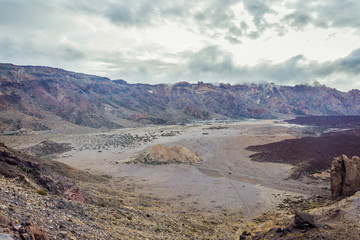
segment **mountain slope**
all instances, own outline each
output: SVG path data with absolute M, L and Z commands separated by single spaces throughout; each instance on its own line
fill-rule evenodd
M 293 87 L 270 84 L 249 84 L 239 85 L 221 84 L 217 86 L 201 82 L 194 84 L 183 82 L 170 85 L 129 84 L 122 80 L 111 81 L 107 78 L 72 72 L 49 67 L 17 66 L 10 64 L 0 64 L 0 115 L 1 129 L 14 130 L 25 128 L 36 130 L 45 130 L 54 127 L 53 122 L 60 121 L 93 128 L 105 127 L 110 128 L 118 128 L 122 126 L 132 126 L 149 123 L 162 124 L 182 123 L 198 119 L 210 119 L 275 118 L 285 115 L 355 115 L 360 114 L 360 90 L 345 92 L 323 86 L 315 86 L 297 85 Z

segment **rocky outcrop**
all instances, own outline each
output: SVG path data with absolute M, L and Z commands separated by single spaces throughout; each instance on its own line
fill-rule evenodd
M 360 190 L 360 158 L 356 156 L 349 158 L 344 155 L 335 158 L 332 163 L 331 168 L 331 186 L 332 196 L 334 200 L 340 197 L 345 197 L 353 195 L 356 192 Z
M 6 177 L 10 177 L 12 178 L 19 177 L 23 179 L 27 176 L 32 179 L 37 183 L 47 190 L 55 194 L 63 196 L 70 200 L 74 200 L 84 202 L 84 197 L 74 181 L 66 177 L 49 170 L 47 168 L 44 164 L 37 162 L 29 156 L 22 154 L 11 149 L 7 147 L 2 143 L 0 143 L 0 174 Z
M 0 239 L 10 240 L 11 239 L 35 240 L 49 240 L 48 236 L 41 227 L 34 223 L 30 222 L 26 222 L 19 224 L 14 223 L 14 222 L 9 220 L 5 217 L 0 215 Z
M 317 226 L 315 223 L 314 216 L 306 212 L 301 211 L 299 210 L 295 210 L 294 225 L 295 228 L 302 229 L 316 228 Z
M 149 150 L 138 155 L 130 159 L 127 163 L 131 163 L 156 164 L 173 164 L 171 163 L 180 164 L 194 164 L 200 162 L 201 158 L 196 154 L 198 153 L 193 152 L 187 148 L 180 146 L 175 146 L 170 148 L 163 145 L 157 144 L 152 146 Z

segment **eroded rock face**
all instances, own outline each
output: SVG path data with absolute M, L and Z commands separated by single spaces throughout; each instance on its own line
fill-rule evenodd
M 20 155 L 18 153 L 4 145 L 3 143 L 0 143 L 0 174 L 6 177 L 13 177 L 11 178 L 19 177 L 25 178 L 24 177 L 28 176 L 35 180 L 39 184 L 44 187 L 51 192 L 58 195 L 63 196 L 68 199 L 77 201 L 84 202 L 84 197 L 80 190 L 77 186 L 75 182 L 68 178 L 47 169 L 44 165 L 40 163 L 34 162 L 34 160 Z
M 332 196 L 335 200 L 340 197 L 344 197 L 353 195 L 356 192 L 360 190 L 360 157 L 355 156 L 350 159 L 347 156 L 343 155 L 342 156 L 335 158 L 331 166 L 331 186 Z
M 153 85 L 145 84 L 130 84 L 122 80 L 112 81 L 107 78 L 65 71 L 60 69 L 46 67 L 22 66 L 7 64 L 0 64 L 0 110 L 0 121 L 5 130 L 15 131 L 23 128 L 35 130 L 46 130 L 53 126 L 47 119 L 50 113 L 52 119 L 62 118 L 62 120 L 78 125 L 95 128 L 121 128 L 125 118 L 128 125 L 131 120 L 136 127 L 135 122 L 145 124 L 149 123 L 160 124 L 186 123 L 195 119 L 211 119 L 215 116 L 238 119 L 245 117 L 258 118 L 276 118 L 279 114 L 300 115 L 329 115 L 360 115 L 360 90 L 354 90 L 347 92 L 342 92 L 323 86 L 296 85 L 292 87 L 276 85 L 272 83 L 235 85 L 225 84 L 215 85 L 201 82 L 194 84 L 183 82 L 170 85 L 162 84 Z M 10 118 L 8 112 L 12 113 Z

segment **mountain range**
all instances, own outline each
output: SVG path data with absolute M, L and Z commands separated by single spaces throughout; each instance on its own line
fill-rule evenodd
M 130 84 L 123 80 L 110 80 L 109 78 L 67 71 L 61 69 L 39 66 L 18 66 L 10 64 L 0 64 L 0 129 L 11 131 L 22 129 L 45 130 L 55 128 L 59 122 L 94 128 L 116 128 L 150 124 L 174 124 L 185 123 L 198 120 L 255 118 L 266 119 L 272 119 L 300 115 L 360 115 L 360 90 L 354 90 L 343 92 L 322 85 L 314 86 L 305 85 L 283 86 L 272 83 L 254 84 L 240 84 L 236 85 L 224 84 L 215 85 L 201 82 L 194 84 L 183 82 L 172 84 Z

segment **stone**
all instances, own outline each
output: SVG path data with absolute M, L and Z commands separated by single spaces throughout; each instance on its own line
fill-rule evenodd
M 345 197 L 353 195 L 356 192 L 360 190 L 360 157 L 355 156 L 350 159 L 347 156 L 343 155 L 339 157 L 336 157 L 333 161 L 331 165 L 331 178 L 330 176 L 331 184 L 331 190 L 333 199 L 337 199 L 341 197 Z
M 295 210 L 294 227 L 296 228 L 303 229 L 316 228 L 317 226 L 315 223 L 314 216 L 308 213 L 300 211 L 301 210 Z
M 241 240 L 245 240 L 252 235 L 246 231 L 243 231 L 245 232 L 241 232 L 243 233 L 241 234 L 239 239 Z
M 72 185 L 72 186 L 65 190 L 64 193 L 64 197 L 69 200 L 74 200 L 80 202 L 84 202 L 84 197 L 77 186 L 76 185 Z

